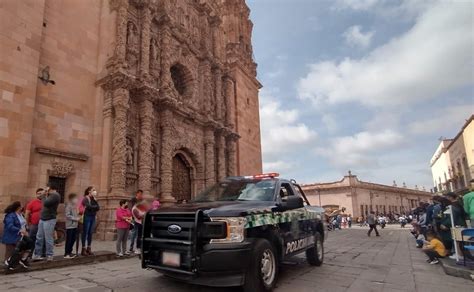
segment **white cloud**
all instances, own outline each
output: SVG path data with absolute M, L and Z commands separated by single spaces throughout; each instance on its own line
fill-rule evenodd
M 262 150 L 265 158 L 272 158 L 282 153 L 294 150 L 294 147 L 305 145 L 311 142 L 316 138 L 317 134 L 306 125 L 303 123 L 298 121 L 299 112 L 295 109 L 284 109 L 279 101 L 278 101 L 263 89 L 260 93 L 260 111 L 262 142 Z
M 445 108 L 439 110 L 433 113 L 432 118 L 415 121 L 408 126 L 409 131 L 413 134 L 420 135 L 438 134 L 440 136 L 448 135 L 448 132 L 459 131 L 463 125 L 466 119 L 468 119 L 474 112 L 474 104 L 468 105 L 460 105 L 452 106 Z
M 473 46 L 472 5 L 468 2 L 437 2 L 418 16 L 415 25 L 406 33 L 373 50 L 367 55 L 360 59 L 347 58 L 340 62 L 332 61 L 324 61 L 310 65 L 310 72 L 298 82 L 298 90 L 300 98 L 311 100 L 316 103 L 328 103 L 333 104 L 342 102 L 357 101 L 369 106 L 392 106 L 412 104 L 434 98 L 450 90 L 473 83 Z
M 331 140 L 328 146 L 316 149 L 316 153 L 317 153 L 329 159 L 332 164 L 337 167 L 363 167 L 367 166 L 374 167 L 378 166 L 377 153 L 390 150 L 391 149 L 401 144 L 403 138 L 399 133 L 388 129 L 380 132 L 370 132 L 366 131 L 360 132 L 352 136 L 337 137 Z
M 347 9 L 349 8 L 355 10 L 367 10 L 375 6 L 379 1 L 377 0 L 336 0 L 334 4 L 336 9 Z
M 374 34 L 374 31 L 363 32 L 361 31 L 361 27 L 359 25 L 355 25 L 348 28 L 343 34 L 346 43 L 352 47 L 367 48 L 370 46 L 372 38 Z
M 337 131 L 339 127 L 337 122 L 336 119 L 333 114 L 327 113 L 323 113 L 321 119 L 323 123 L 326 127 L 328 131 L 332 133 Z
M 277 161 L 268 162 L 264 162 L 263 165 L 263 171 L 264 173 L 271 172 L 276 172 L 280 173 L 285 172 L 290 170 L 295 166 L 294 163 L 282 160 L 275 160 Z

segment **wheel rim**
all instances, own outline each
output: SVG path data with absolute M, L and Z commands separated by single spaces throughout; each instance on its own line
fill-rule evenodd
M 274 255 L 272 251 L 268 249 L 267 249 L 263 252 L 261 260 L 261 273 L 262 279 L 265 285 L 270 287 L 274 280 L 275 276 L 276 266 L 275 259 Z
M 320 240 L 317 240 L 316 243 L 316 249 L 318 260 L 320 260 L 321 261 L 323 257 L 323 248 Z

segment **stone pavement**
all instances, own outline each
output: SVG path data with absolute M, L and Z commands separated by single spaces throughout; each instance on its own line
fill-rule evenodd
M 413 238 L 409 233 L 408 229 L 404 230 L 395 227 L 381 230 L 381 237 L 367 237 L 366 230 L 359 228 L 330 232 L 326 243 L 325 264 L 320 267 L 309 266 L 302 257 L 296 258 L 294 264 L 284 266 L 281 270 L 276 292 L 296 291 L 300 292 L 313 291 L 349 291 L 360 292 L 381 291 L 394 292 L 409 291 L 432 292 L 443 291 L 470 292 L 474 291 L 474 282 L 464 279 L 445 275 L 441 266 L 426 264 L 424 255 L 415 246 Z M 19 292 L 59 292 L 66 291 L 93 292 L 112 291 L 116 292 L 127 291 L 168 291 L 172 292 L 197 291 L 226 292 L 239 291 L 239 289 L 223 289 L 193 286 L 170 280 L 154 271 L 147 271 L 140 268 L 138 258 L 51 270 L 4 276 L 0 276 L 0 291 Z

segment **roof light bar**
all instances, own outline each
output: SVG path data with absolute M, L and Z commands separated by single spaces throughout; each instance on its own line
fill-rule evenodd
M 264 178 L 270 178 L 279 177 L 279 173 L 265 173 L 261 174 L 254 175 L 251 177 L 255 179 Z

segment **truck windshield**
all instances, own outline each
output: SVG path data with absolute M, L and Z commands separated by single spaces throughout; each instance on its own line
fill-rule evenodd
M 257 180 L 225 180 L 213 186 L 199 194 L 193 201 L 196 202 L 229 201 L 273 201 L 276 181 L 272 179 L 261 179 Z

